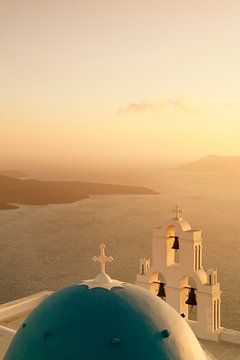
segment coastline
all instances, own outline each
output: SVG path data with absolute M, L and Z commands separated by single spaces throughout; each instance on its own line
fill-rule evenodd
M 20 208 L 20 207 L 14 204 L 12 204 L 0 203 L 0 210 L 16 210 Z

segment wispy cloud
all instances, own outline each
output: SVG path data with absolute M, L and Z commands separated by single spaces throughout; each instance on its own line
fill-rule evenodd
M 138 103 L 131 103 L 126 106 L 121 108 L 118 110 L 118 114 L 135 113 L 147 113 L 145 112 L 156 110 L 156 105 L 155 105 L 151 103 L 145 102 L 142 102 Z
M 192 105 L 190 101 L 186 98 L 183 97 L 179 98 L 161 101 L 158 103 L 142 102 L 130 103 L 125 106 L 126 107 L 122 107 L 118 110 L 117 114 L 121 115 L 128 114 L 140 113 L 157 112 L 168 110 L 187 112 L 195 112 L 199 109 L 196 106 Z
M 173 100 L 169 100 L 167 103 L 169 107 L 175 108 L 176 110 L 180 110 L 190 112 L 194 112 L 198 110 L 198 108 L 191 103 L 187 98 L 183 97 L 182 98 L 178 98 Z

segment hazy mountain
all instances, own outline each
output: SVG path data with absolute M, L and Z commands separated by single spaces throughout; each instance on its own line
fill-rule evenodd
M 223 156 L 213 155 L 209 155 L 199 160 L 188 163 L 178 167 L 178 170 L 186 171 L 199 172 L 228 172 L 230 171 L 235 173 L 236 172 L 240 172 L 240 156 Z
M 156 192 L 146 188 L 139 187 L 118 185 L 81 182 L 77 181 L 75 182 L 41 181 L 33 179 L 29 179 L 23 180 L 0 175 L 0 208 L 4 209 L 10 206 L 6 204 L 19 204 L 42 205 L 52 203 L 68 203 L 80 200 L 88 197 L 92 194 L 156 194 Z
M 28 176 L 23 172 L 18 170 L 17 170 L 0 170 L 0 175 L 2 175 L 14 178 L 24 178 Z

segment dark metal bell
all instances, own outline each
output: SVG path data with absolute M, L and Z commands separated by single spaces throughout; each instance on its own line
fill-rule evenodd
M 188 295 L 188 298 L 185 303 L 192 306 L 197 305 L 195 290 L 194 288 L 190 288 L 190 291 Z
M 166 284 L 161 282 L 159 283 L 159 287 L 158 291 L 157 296 L 161 298 L 166 298 L 165 285 Z
M 179 237 L 178 236 L 174 236 L 174 242 L 172 246 L 172 249 L 177 250 L 179 250 Z

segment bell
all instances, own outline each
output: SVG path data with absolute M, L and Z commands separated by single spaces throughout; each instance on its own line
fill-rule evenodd
M 157 296 L 161 298 L 166 298 L 165 285 L 166 284 L 161 282 L 159 283 L 159 287 L 158 291 Z
M 177 250 L 179 250 L 179 237 L 178 236 L 174 236 L 174 242 L 172 246 L 172 249 Z
M 190 288 L 190 292 L 189 293 L 188 298 L 185 303 L 192 306 L 197 305 L 195 290 L 194 288 Z

